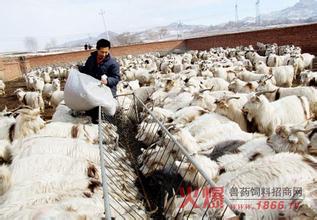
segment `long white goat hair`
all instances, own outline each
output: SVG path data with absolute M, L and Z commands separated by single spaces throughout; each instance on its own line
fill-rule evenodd
M 30 110 L 28 109 L 22 109 L 17 111 L 19 114 L 16 119 L 16 122 L 14 130 L 14 139 L 17 139 L 26 137 L 30 135 L 35 134 L 42 128 L 44 127 L 45 122 L 41 119 L 39 113 L 40 115 L 39 109 Z
M 23 139 L 19 141 L 14 142 L 12 146 L 13 150 L 14 157 L 20 158 L 33 155 L 31 154 L 58 154 L 68 156 L 77 159 L 86 159 L 95 163 L 100 164 L 99 147 L 96 145 L 89 144 L 84 141 L 79 139 L 63 138 L 54 137 L 38 136 L 34 136 L 32 137 Z
M 312 158 L 292 153 L 281 153 L 276 155 L 268 156 L 247 164 L 236 171 L 222 174 L 217 184 L 219 186 L 224 186 L 225 194 L 229 195 L 229 190 L 233 187 L 241 188 L 242 187 L 289 187 L 291 188 L 295 186 L 299 187 L 304 186 L 308 183 L 313 182 L 317 175 L 317 171 L 311 166 L 316 166 L 316 161 Z M 246 211 L 247 216 L 251 218 L 255 218 L 276 219 L 281 210 L 277 210 L 273 209 L 268 212 L 267 210 L 251 209 Z M 233 201 L 238 204 L 243 204 L 250 203 L 250 201 L 240 200 Z M 292 210 L 286 210 L 285 215 L 290 215 Z
M 45 127 L 40 130 L 38 134 L 41 135 L 48 135 L 56 137 L 75 138 L 77 138 L 85 140 L 90 143 L 97 143 L 98 141 L 98 125 L 94 125 L 94 124 L 89 125 L 75 124 L 67 122 L 53 122 L 46 124 Z
M 89 116 L 79 117 L 73 117 L 71 114 L 71 109 L 65 105 L 63 104 L 59 104 L 56 109 L 55 112 L 52 117 L 52 121 L 55 122 L 66 122 L 77 123 L 86 124 L 90 122 L 90 118 Z
M 94 163 L 92 163 L 82 159 L 72 158 L 71 157 L 57 154 L 43 155 L 38 155 L 34 154 L 34 155 L 26 157 L 20 158 L 14 158 L 14 159 L 10 167 L 12 171 L 12 177 L 17 184 L 21 179 L 22 184 L 26 177 L 28 178 L 35 177 L 38 175 L 41 175 L 45 173 L 63 173 L 67 174 L 72 175 L 83 173 L 87 173 L 88 166 Z M 32 173 L 28 172 L 28 170 L 32 170 Z M 58 161 L 58 163 L 54 163 L 54 161 Z

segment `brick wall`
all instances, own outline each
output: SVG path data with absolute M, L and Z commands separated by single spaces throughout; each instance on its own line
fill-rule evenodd
M 3 79 L 4 81 L 8 81 L 16 79 L 20 77 L 22 77 L 22 73 L 20 63 L 21 62 L 17 59 L 10 59 L 6 60 L 3 60 L 3 64 L 4 70 Z
M 257 42 L 268 43 L 276 43 L 279 45 L 293 44 L 301 47 L 303 52 L 312 53 L 317 55 L 317 24 L 309 24 L 311 25 L 306 25 L 289 27 L 263 30 L 246 32 L 244 32 L 224 35 L 220 35 L 200 38 L 186 39 L 186 47 L 190 49 L 200 50 L 204 50 L 213 47 L 233 47 L 241 45 L 256 45 Z
M 120 56 L 132 54 L 133 55 L 137 54 L 141 54 L 151 52 L 165 52 L 172 51 L 175 49 L 186 49 L 186 45 L 184 40 L 176 40 L 174 41 L 170 41 L 158 42 L 143 44 L 134 45 L 117 47 L 111 49 L 111 53 L 115 56 Z
M 4 64 L 4 60 L 2 59 L 0 59 L 0 80 L 3 80 L 4 78 L 4 73 L 5 69 Z
M 75 52 L 72 52 L 56 54 L 46 55 L 41 56 L 37 56 L 27 57 L 27 59 L 31 68 L 34 68 L 48 65 L 55 64 L 59 64 L 75 62 L 82 60 L 88 57 L 90 53 L 90 51 L 79 51 Z
M 115 56 L 119 56 L 131 54 L 141 54 L 149 52 L 165 52 L 172 51 L 176 49 L 184 49 L 207 50 L 213 47 L 233 47 L 241 45 L 254 45 L 258 42 L 269 43 L 276 43 L 280 45 L 291 44 L 301 47 L 303 51 L 317 55 L 317 24 L 305 25 L 271 29 L 228 34 L 182 40 L 167 41 L 125 46 L 113 47 L 110 52 Z M 91 51 L 79 51 L 73 52 L 39 56 L 29 56 L 22 59 L 3 60 L 3 64 L 0 64 L 0 78 L 1 76 L 1 68 L 4 68 L 4 76 L 5 80 L 10 80 L 22 76 L 22 73 L 32 68 L 55 64 L 69 63 L 87 59 Z

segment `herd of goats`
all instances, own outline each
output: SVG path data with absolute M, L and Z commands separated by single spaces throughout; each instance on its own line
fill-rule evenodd
M 276 219 L 281 218 L 304 219 L 317 219 L 317 124 L 314 120 L 317 116 L 317 72 L 312 71 L 314 55 L 301 52 L 301 48 L 292 45 L 258 44 L 256 51 L 253 46 L 230 48 L 213 48 L 203 51 L 190 50 L 182 54 L 173 53 L 162 56 L 159 52 L 134 56 L 130 55 L 116 58 L 121 67 L 121 80 L 117 87 L 119 95 L 134 93 L 144 105 L 136 102 L 139 122 L 135 138 L 140 144 L 141 152 L 137 159 L 138 167 L 143 176 L 147 177 L 159 172 L 167 178 L 172 175 L 179 175 L 195 189 L 206 187 L 206 179 L 188 159 L 188 155 L 202 167 L 208 178 L 223 189 L 225 198 L 232 198 L 232 188 L 267 189 L 301 189 L 301 197 L 279 198 L 283 203 L 283 207 L 264 208 L 258 203 L 260 198 L 268 200 L 273 197 L 266 194 L 254 199 L 236 198 L 231 204 L 250 205 L 254 208 L 242 210 L 234 210 L 238 206 L 229 206 L 233 211 L 242 211 L 247 219 Z M 36 220 L 51 219 L 99 219 L 104 217 L 103 195 L 100 165 L 98 126 L 93 124 L 88 116 L 71 110 L 64 103 L 64 93 L 61 89 L 61 81 L 66 80 L 70 69 L 74 66 L 45 67 L 33 70 L 24 75 L 27 91 L 19 88 L 14 92 L 22 107 L 0 112 L 0 219 L 32 219 Z M 138 219 L 138 215 L 146 219 L 149 214 L 139 194 L 125 176 L 129 176 L 134 180 L 139 177 L 127 166 L 112 176 L 121 192 L 110 192 L 110 203 L 113 217 L 121 218 L 116 213 L 130 213 L 123 215 L 128 219 Z M 186 216 L 190 219 L 210 218 L 225 211 L 224 217 L 229 217 L 232 213 L 225 210 L 225 206 L 203 210 L 190 203 L 183 207 L 184 197 L 178 193 L 166 193 L 162 208 L 166 219 L 179 219 Z M 116 125 L 103 126 L 108 152 L 114 159 L 106 169 L 115 169 L 128 159 L 126 150 L 117 148 L 119 137 Z M 119 113 L 127 112 L 135 100 L 125 95 L 117 97 Z M 55 109 L 52 120 L 44 122 L 40 117 L 47 105 Z M 299 201 L 296 208 L 285 207 L 287 202 L 294 200 Z M 0 79 L 0 95 L 5 95 L 5 84 Z M 181 145 L 187 156 L 176 147 L 174 139 Z M 196 202 L 201 207 L 206 201 L 200 197 Z M 174 137 L 162 135 L 164 127 Z M 132 212 L 131 207 L 137 207 Z

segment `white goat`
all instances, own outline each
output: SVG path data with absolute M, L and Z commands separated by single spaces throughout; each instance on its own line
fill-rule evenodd
M 72 110 L 64 104 L 59 104 L 56 109 L 55 112 L 52 117 L 52 121 L 55 122 L 70 122 L 75 124 L 79 123 L 82 124 L 86 124 L 91 122 L 91 120 L 90 116 L 79 116 L 75 117 Z
M 21 109 L 16 112 L 20 114 L 16 117 L 16 123 L 15 123 L 13 128 L 10 132 L 10 137 L 11 141 L 17 139 L 26 137 L 30 135 L 35 134 L 39 132 L 41 128 L 43 128 L 45 123 L 40 117 L 40 113 L 39 109 L 32 109 L 34 110 L 26 109 Z
M 271 135 L 275 130 L 278 125 L 287 124 L 295 124 L 303 122 L 310 118 L 310 112 L 309 103 L 306 97 L 288 96 L 271 103 L 268 100 L 264 95 L 255 95 L 244 105 L 243 110 L 247 115 L 247 118 L 250 122 L 255 119 L 255 123 L 259 131 L 267 135 Z
M 0 80 L 0 96 L 5 95 L 5 88 L 6 86 L 4 82 L 2 81 L 4 80 Z
M 219 186 L 223 186 L 225 190 L 225 195 L 232 198 L 230 195 L 230 190 L 234 187 L 240 188 L 243 187 L 266 187 L 270 188 L 275 187 L 294 187 L 295 185 L 299 187 L 305 187 L 308 183 L 312 183 L 317 176 L 317 171 L 313 168 L 316 166 L 316 162 L 313 158 L 291 153 L 282 153 L 264 157 L 248 164 L 233 172 L 224 173 L 216 184 Z M 291 217 L 297 214 L 295 210 L 291 209 L 279 210 L 272 209 L 270 210 L 248 209 L 244 210 L 247 218 L 254 219 L 277 219 L 281 212 L 287 217 Z M 243 204 L 250 203 L 250 199 L 246 201 L 242 199 L 231 201 L 235 204 Z M 252 200 L 254 204 L 259 200 Z M 290 200 L 285 199 L 285 203 Z M 304 200 L 301 204 L 305 204 Z M 303 195 L 304 199 L 307 196 Z M 257 196 L 252 197 L 257 199 Z
M 55 109 L 64 99 L 64 91 L 54 91 L 51 96 L 50 101 L 51 106 Z
M 317 109 L 314 109 L 316 105 L 317 101 L 317 90 L 313 87 L 306 87 L 308 86 L 303 87 L 301 86 L 289 88 L 281 88 L 274 85 L 269 81 L 265 81 L 261 83 L 257 89 L 257 92 L 263 92 L 267 91 L 268 92 L 264 94 L 270 101 L 274 101 L 280 98 L 281 98 L 293 95 L 300 96 L 305 96 L 308 100 L 310 104 L 310 108 L 312 112 L 316 115 L 317 115 Z
M 21 89 L 17 89 L 15 92 L 16 95 L 21 104 L 23 104 L 29 106 L 33 108 L 38 108 L 42 111 L 40 112 L 44 112 L 44 102 L 42 97 L 40 93 L 38 92 L 25 92 Z
M 1 196 L 6 192 L 7 192 L 11 185 L 11 173 L 8 166 L 6 165 L 0 165 L 0 196 Z
M 33 90 L 39 92 L 41 95 L 45 84 L 43 79 L 39 77 L 35 77 L 34 79 L 34 83 L 32 85 Z
M 292 86 L 292 83 L 295 75 L 295 71 L 294 67 L 290 65 L 286 66 L 270 67 L 264 66 L 266 65 L 262 63 L 258 63 L 257 68 L 257 73 L 262 74 L 269 75 L 273 75 L 274 78 L 277 86 L 290 87 Z
M 37 133 L 40 135 L 47 135 L 56 137 L 73 138 L 86 140 L 88 142 L 94 144 L 98 143 L 98 126 L 93 124 L 89 125 L 76 124 L 64 122 L 53 122 L 46 124 L 44 128 L 43 128 Z
M 302 84 L 306 86 L 315 86 L 316 88 L 317 84 L 317 72 L 313 72 L 308 70 L 304 71 L 300 74 L 300 80 L 301 84 Z
M 186 162 L 180 163 L 182 162 L 176 161 L 175 160 L 175 164 L 178 168 L 178 171 L 185 181 L 191 182 L 194 185 L 199 187 L 203 187 L 206 182 L 206 180 L 196 168 L 193 164 Z M 213 161 L 207 157 L 202 155 L 195 155 L 191 158 L 194 160 L 198 163 L 204 168 L 204 170 L 208 176 L 211 180 L 215 180 L 219 173 L 220 167 L 215 161 Z
M 245 82 L 239 79 L 233 79 L 235 80 L 231 81 L 228 87 L 229 90 L 234 92 L 237 93 L 247 93 L 254 92 L 258 86 L 258 82 L 256 81 Z
M 43 98 L 46 99 L 50 99 L 53 93 L 53 92 L 58 91 L 60 91 L 60 83 L 59 79 L 53 79 L 51 84 L 48 83 L 44 85 L 43 91 L 42 95 L 43 93 Z
M 243 104 L 244 105 L 247 101 L 247 99 L 246 98 L 243 102 L 242 100 L 243 98 L 240 99 L 240 97 L 229 97 L 227 98 L 223 98 L 219 100 L 216 101 L 217 107 L 215 111 L 215 112 L 225 116 L 237 123 L 238 123 L 240 127 L 242 130 L 247 132 L 248 130 L 247 126 L 247 122 L 242 111 Z M 236 99 L 238 98 L 239 100 Z

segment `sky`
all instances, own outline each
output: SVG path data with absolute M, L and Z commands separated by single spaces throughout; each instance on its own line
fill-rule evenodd
M 100 13 L 101 9 L 105 11 L 104 18 L 108 29 L 117 33 L 137 31 L 157 26 L 167 25 L 171 23 L 181 21 L 185 24 L 192 24 L 213 25 L 226 22 L 235 19 L 235 2 L 238 1 L 238 10 L 239 18 L 251 16 L 255 16 L 255 0 L 135 0 L 131 1 L 117 0 L 114 1 L 98 0 L 0 0 L 1 5 L 0 22 L 0 26 L 2 30 L 0 36 L 0 52 L 15 51 L 25 50 L 25 38 L 30 37 L 35 38 L 40 48 L 44 48 L 46 44 L 52 40 L 59 44 L 69 41 L 98 35 L 106 30 Z M 261 14 L 283 9 L 293 5 L 299 0 L 261 0 L 260 10 Z

